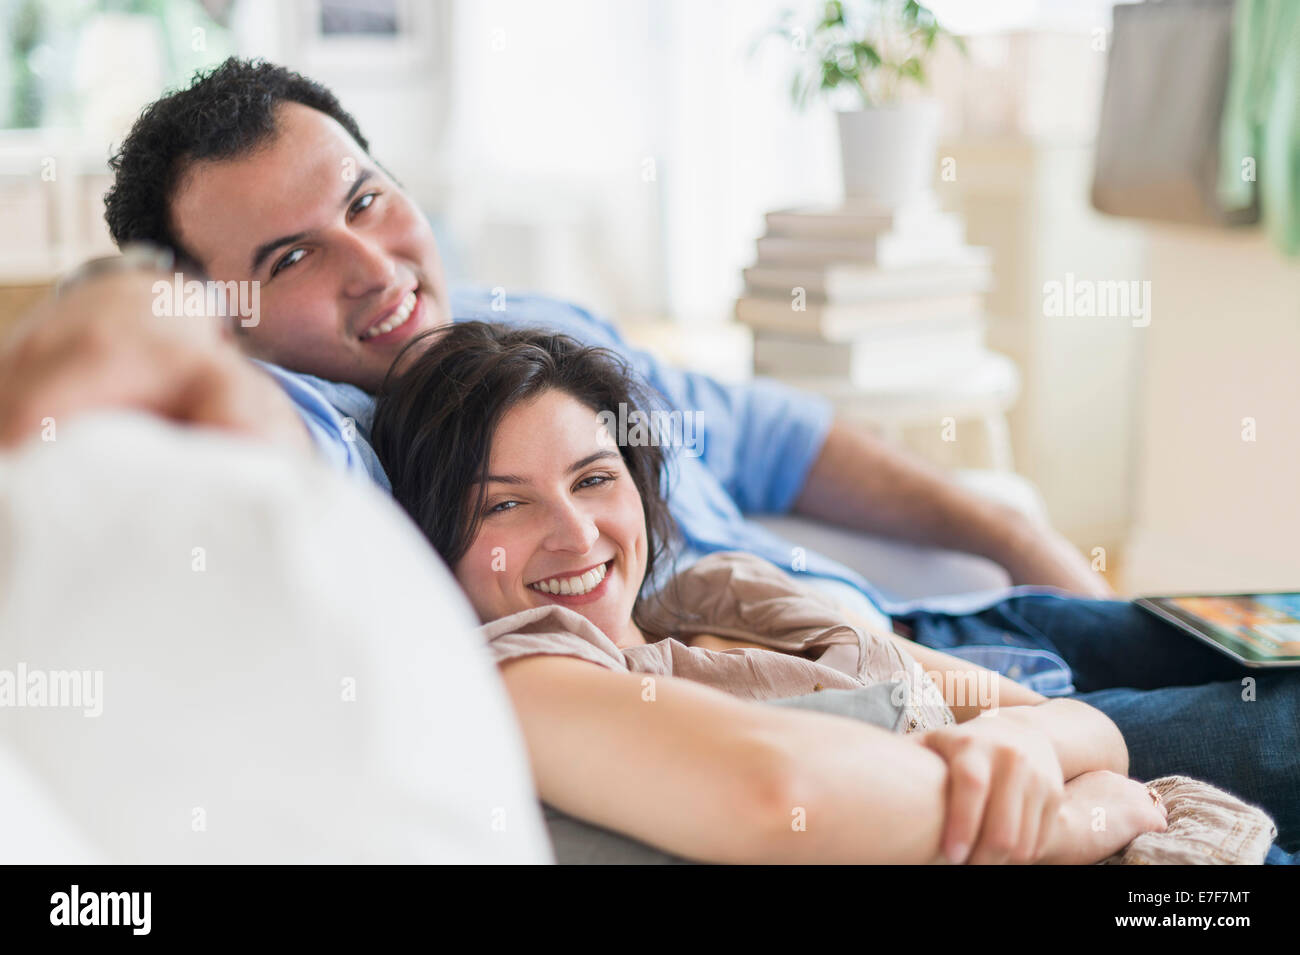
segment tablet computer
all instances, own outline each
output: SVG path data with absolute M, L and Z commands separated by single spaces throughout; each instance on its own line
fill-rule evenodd
M 1300 593 L 1261 593 L 1255 594 L 1159 596 L 1135 599 L 1134 604 L 1173 624 L 1247 666 L 1256 667 L 1300 667 Z

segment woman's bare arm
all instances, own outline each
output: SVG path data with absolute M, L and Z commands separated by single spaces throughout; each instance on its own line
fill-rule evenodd
M 901 651 L 911 655 L 934 680 L 943 693 L 959 724 L 977 718 L 1004 718 L 1047 734 L 1056 753 L 1066 781 L 1086 772 L 1105 770 L 1125 775 L 1128 768 L 1127 747 L 1119 730 L 1104 713 L 1080 701 L 1065 699 L 1049 699 L 997 673 L 967 661 L 918 644 L 896 634 L 889 634 Z M 972 703 L 971 687 L 976 691 Z
M 845 617 L 856 627 L 893 641 L 902 652 L 911 656 L 934 681 L 960 725 L 983 715 L 1004 715 L 1017 724 L 1046 734 L 1059 760 L 1064 781 L 1089 771 L 1103 770 L 1127 774 L 1128 750 L 1116 725 L 1100 711 L 1077 700 L 1050 699 L 996 672 L 897 635 L 883 632 L 860 617 L 845 610 Z M 720 651 L 739 648 L 772 649 L 759 644 L 702 634 L 690 639 L 690 645 Z
M 611 671 L 574 658 L 538 655 L 504 663 L 502 674 L 522 726 L 540 796 L 558 809 L 694 860 L 721 862 L 938 862 L 948 780 L 945 760 L 921 745 L 868 724 L 819 713 L 758 705 L 683 679 Z

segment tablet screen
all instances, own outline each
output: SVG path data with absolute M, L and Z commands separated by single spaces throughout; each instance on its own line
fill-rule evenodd
M 1146 598 L 1148 603 L 1220 643 L 1245 659 L 1263 662 L 1300 662 L 1300 592 L 1234 595 L 1196 595 Z

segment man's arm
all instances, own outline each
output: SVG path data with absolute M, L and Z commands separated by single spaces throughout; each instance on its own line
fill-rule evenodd
M 180 423 L 213 427 L 307 453 L 315 453 L 313 441 L 293 405 L 271 378 L 248 363 L 222 333 L 218 320 L 199 317 L 166 317 L 153 314 L 153 282 L 172 278 L 148 270 L 123 270 L 90 279 L 38 304 L 0 346 L 0 447 L 14 445 L 41 431 L 47 418 L 59 423 L 84 412 L 113 408 L 146 412 Z
M 1037 525 L 1016 509 L 963 488 L 939 470 L 862 429 L 835 422 L 794 503 L 794 510 L 802 515 L 875 534 L 982 555 L 1005 567 L 1014 583 L 1054 586 L 1090 597 L 1111 597 L 1115 594 L 1072 545 L 1049 527 Z

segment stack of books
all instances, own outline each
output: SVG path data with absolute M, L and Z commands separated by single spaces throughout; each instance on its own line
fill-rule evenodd
M 766 234 L 758 239 L 756 264 L 744 270 L 745 292 L 736 305 L 736 318 L 754 331 L 754 372 L 815 390 L 839 394 L 920 387 L 972 369 L 988 358 L 981 295 L 992 287 L 990 250 L 965 244 L 964 223 L 929 198 L 907 208 L 892 210 L 853 204 L 774 211 L 766 214 Z

